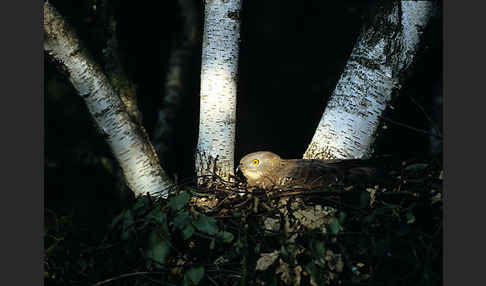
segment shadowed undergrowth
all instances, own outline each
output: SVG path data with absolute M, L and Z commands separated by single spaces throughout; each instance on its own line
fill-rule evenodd
M 115 216 L 98 240 L 88 239 L 90 230 L 77 226 L 70 216 L 57 217 L 53 211 L 46 212 L 45 253 L 45 285 L 338 285 L 439 285 L 442 281 L 442 167 L 432 160 L 428 162 L 404 162 L 387 171 L 386 185 L 348 185 L 337 183 L 331 186 L 309 190 L 295 189 L 266 191 L 246 188 L 244 183 L 237 176 L 229 183 L 217 177 L 206 177 L 202 186 L 196 188 L 193 180 L 180 183 L 166 200 L 145 196 L 139 198 Z

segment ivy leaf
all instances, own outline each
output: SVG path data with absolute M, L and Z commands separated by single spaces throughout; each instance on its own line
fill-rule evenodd
M 319 268 L 313 263 L 315 262 L 309 262 L 304 266 L 304 270 L 311 276 L 311 285 L 323 285 L 322 281 L 323 282 L 321 277 L 323 277 L 322 273 L 320 273 Z
M 193 267 L 187 270 L 184 274 L 184 284 L 187 285 L 198 285 L 204 275 L 204 268 L 203 266 L 199 266 L 197 267 Z M 189 281 L 193 283 L 188 283 Z
M 132 209 L 136 212 L 142 209 L 146 209 L 147 207 L 148 202 L 149 204 L 150 198 L 147 196 L 141 196 L 139 197 L 138 197 Z
M 166 263 L 170 250 L 169 244 L 167 242 L 158 231 L 154 230 L 150 234 L 147 247 L 146 253 L 145 253 L 147 257 L 155 261 L 160 264 Z M 163 235 L 168 235 L 167 233 Z
M 200 231 L 207 234 L 212 235 L 216 234 L 218 232 L 218 228 L 216 224 L 216 219 L 201 214 L 195 222 L 193 222 L 193 225 Z
M 382 201 L 383 205 L 387 207 L 392 209 L 399 208 L 402 206 L 395 204 L 387 203 L 383 201 L 383 203 Z
M 409 210 L 406 215 L 408 225 L 409 224 L 411 224 L 415 222 L 415 217 L 412 211 L 410 210 Z
M 340 224 L 339 223 L 338 219 L 334 218 L 332 218 L 329 224 L 329 228 L 332 234 L 336 235 L 337 234 L 338 234 L 341 228 Z
M 123 221 L 123 227 L 121 237 L 122 240 L 127 240 L 130 238 L 134 221 L 133 214 L 131 210 L 127 210 L 124 214 Z
M 320 258 L 324 258 L 326 250 L 324 241 L 316 241 L 314 247 L 316 253 L 316 257 Z
M 182 211 L 175 216 L 172 222 L 173 226 L 179 229 L 183 229 L 185 228 L 192 223 L 193 220 L 189 213 L 186 211 Z
M 338 221 L 342 224 L 344 221 L 346 217 L 346 213 L 341 211 L 340 213 L 339 211 L 338 217 Z
M 283 244 L 280 249 L 280 253 L 282 256 L 283 257 L 288 257 L 288 253 L 287 250 Z
M 375 212 L 373 212 L 373 213 L 365 217 L 364 217 L 363 221 L 366 223 L 371 223 L 375 218 Z
M 148 215 L 147 214 L 147 219 L 150 219 L 154 221 L 159 224 L 166 224 L 167 215 L 166 217 L 166 215 L 160 207 L 155 207 L 157 208 L 152 209 Z
M 218 234 L 218 235 L 221 239 L 222 237 L 223 242 L 226 243 L 230 243 L 234 238 L 233 234 L 231 232 L 221 231 Z
M 417 164 L 412 164 L 407 166 L 404 170 L 407 171 L 412 172 L 419 171 L 423 170 L 428 167 L 428 164 L 422 163 L 415 163 Z
M 195 231 L 194 227 L 191 225 L 187 225 L 183 230 L 182 235 L 183 233 L 183 239 L 186 240 L 190 238 L 193 234 Z
M 170 199 L 169 204 L 169 206 L 173 212 L 175 212 L 183 208 L 185 204 L 189 201 L 190 197 L 190 195 L 186 192 L 181 192 L 181 193 L 174 197 Z

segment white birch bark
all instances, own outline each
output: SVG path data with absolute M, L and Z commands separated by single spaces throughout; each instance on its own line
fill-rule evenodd
M 171 184 L 170 180 L 160 166 L 158 159 L 152 146 L 139 125 L 129 116 L 126 107 L 110 85 L 108 79 L 99 66 L 87 55 L 87 51 L 83 49 L 72 28 L 66 24 L 62 17 L 49 2 L 44 2 L 44 50 L 64 68 L 70 81 L 81 96 L 85 101 L 89 111 L 109 144 L 124 173 L 128 185 L 137 196 L 146 193 L 167 195 L 167 191 Z
M 365 158 L 370 156 L 380 117 L 395 90 L 399 89 L 399 84 L 404 70 L 408 68 L 415 58 L 419 45 L 420 36 L 435 8 L 431 1 L 395 1 L 385 13 L 377 15 L 373 23 L 362 32 L 351 54 L 344 71 L 331 97 L 320 121 L 314 136 L 303 157 L 321 159 L 340 159 Z
M 196 170 L 198 176 L 209 175 L 213 170 L 218 175 L 225 178 L 234 173 L 234 151 L 236 111 L 237 70 L 238 64 L 238 47 L 239 41 L 241 0 L 205 0 L 205 14 L 203 44 L 202 49 L 199 134 L 196 152 Z

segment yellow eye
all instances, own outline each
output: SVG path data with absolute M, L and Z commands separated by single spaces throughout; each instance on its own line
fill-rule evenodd
M 259 160 L 258 159 L 254 159 L 251 163 L 251 165 L 254 165 L 255 166 L 259 164 Z

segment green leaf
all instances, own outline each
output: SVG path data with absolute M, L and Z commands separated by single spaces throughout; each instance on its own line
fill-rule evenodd
M 210 250 L 214 250 L 215 246 L 215 239 L 212 239 L 209 246 Z
M 131 210 L 127 210 L 124 215 L 123 220 L 123 227 L 121 237 L 122 240 L 127 240 L 131 237 L 134 221 L 133 214 Z
M 186 226 L 183 230 L 183 239 L 186 240 L 190 238 L 194 234 L 195 230 L 193 226 L 191 225 Z
M 221 231 L 218 234 L 218 235 L 221 239 L 222 237 L 223 242 L 226 243 L 230 243 L 234 238 L 233 234 L 231 232 Z
M 175 216 L 172 222 L 173 226 L 179 229 L 183 229 L 185 228 L 192 223 L 193 219 L 187 211 L 182 211 Z
M 314 249 L 315 251 L 316 257 L 320 258 L 324 258 L 326 250 L 324 241 L 316 241 L 314 245 Z
M 318 268 L 313 261 L 311 261 L 304 266 L 304 270 L 312 277 L 315 283 L 314 285 L 323 285 L 321 276 L 322 276 Z
M 181 193 L 174 197 L 170 199 L 169 204 L 170 207 L 173 212 L 177 211 L 183 208 L 185 204 L 189 201 L 190 197 L 190 195 L 186 192 L 181 192 Z
M 315 269 L 315 266 L 313 262 L 311 262 L 313 261 L 309 262 L 305 265 L 304 266 L 304 271 L 308 272 L 307 273 L 312 275 Z
M 240 237 L 235 243 L 234 246 L 237 248 L 243 248 L 243 242 Z
M 364 217 L 363 221 L 366 223 L 371 223 L 375 218 L 375 214 L 373 211 L 373 213 L 365 217 Z
M 167 216 L 166 215 L 160 207 L 158 207 L 153 209 L 152 209 L 148 215 L 147 214 L 147 219 L 151 219 L 157 223 L 160 224 L 166 224 L 167 220 Z
M 287 250 L 284 245 L 281 245 L 280 251 L 280 255 L 283 257 L 288 257 L 288 253 Z
M 338 216 L 338 220 L 342 225 L 346 217 L 346 213 L 345 213 L 341 211 L 342 212 L 339 212 Z
M 169 244 L 162 236 L 158 231 L 155 230 L 150 233 L 147 246 L 146 252 L 145 252 L 147 257 L 161 264 L 166 263 L 170 250 Z M 168 235 L 167 233 L 163 235 Z
M 415 222 L 415 217 L 412 211 L 413 210 L 409 210 L 406 215 L 408 225 L 409 224 L 411 224 Z
M 192 285 L 198 285 L 204 276 L 204 268 L 203 266 L 199 266 L 197 267 L 193 267 L 187 270 L 184 274 L 184 283 L 185 285 L 187 280 L 188 283 L 189 281 L 192 282 Z M 190 285 L 191 284 L 186 284 L 188 285 Z
M 329 228 L 331 232 L 331 233 L 335 235 L 339 233 L 341 227 L 338 220 L 336 218 L 332 218 L 329 224 Z
M 255 250 L 254 250 L 256 254 L 259 254 L 261 250 L 261 243 L 257 243 L 256 247 L 255 245 Z
M 424 163 L 415 163 L 417 164 L 412 164 L 407 166 L 407 167 L 403 170 L 411 172 L 419 171 L 423 170 L 428 167 L 428 164 Z
M 193 224 L 198 230 L 207 234 L 212 235 L 216 234 L 218 232 L 218 228 L 216 224 L 216 220 L 214 218 L 205 216 L 206 215 L 201 214 L 198 218 Z
M 387 208 L 391 208 L 393 209 L 402 207 L 400 205 L 387 203 L 383 201 L 384 206 L 386 206 Z
M 149 197 L 144 195 L 145 196 L 142 196 L 138 197 L 133 207 L 132 208 L 135 212 L 139 211 L 141 209 L 146 209 L 150 199 Z

